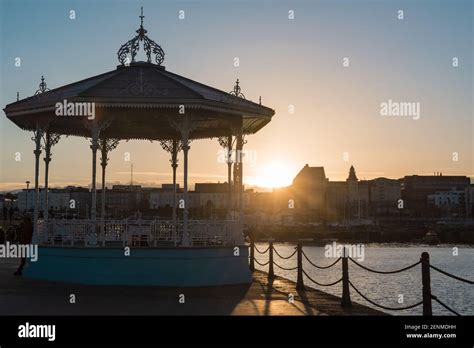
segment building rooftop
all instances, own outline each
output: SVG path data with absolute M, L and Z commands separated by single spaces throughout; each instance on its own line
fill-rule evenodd
M 326 178 L 325 174 L 324 167 L 310 167 L 307 163 L 295 177 L 293 181 L 293 185 L 299 182 L 307 182 L 311 181 L 316 182 L 325 182 Z

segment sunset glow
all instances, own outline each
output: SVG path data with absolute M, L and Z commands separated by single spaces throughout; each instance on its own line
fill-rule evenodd
M 293 179 L 296 173 L 292 171 L 290 166 L 286 163 L 282 162 L 270 162 L 257 169 L 257 175 L 253 176 L 248 176 L 244 178 L 245 183 L 248 185 L 256 186 L 264 188 L 272 188 L 283 187 L 291 185 Z

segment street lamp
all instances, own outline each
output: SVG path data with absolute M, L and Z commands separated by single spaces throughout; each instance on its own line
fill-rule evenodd
M 25 212 L 29 211 L 28 210 L 28 203 L 29 187 L 30 181 L 26 181 L 27 189 L 26 201 Z

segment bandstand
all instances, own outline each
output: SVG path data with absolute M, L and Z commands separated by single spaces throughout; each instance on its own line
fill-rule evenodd
M 143 12 L 140 26 L 135 36 L 120 48 L 117 55 L 120 63 L 115 70 L 50 90 L 42 78 L 39 90 L 35 95 L 7 105 L 4 110 L 7 117 L 19 127 L 34 134 L 35 176 L 34 243 L 40 244 L 38 262 L 28 262 L 24 271 L 25 277 L 90 284 L 110 284 L 174 286 L 201 286 L 246 283 L 252 281 L 247 262 L 248 252 L 243 236 L 242 208 L 243 204 L 243 168 L 241 156 L 237 155 L 234 163 L 228 155 L 228 218 L 224 220 L 194 220 L 189 218 L 188 205 L 188 159 L 191 142 L 202 139 L 216 138 L 228 153 L 242 153 L 246 135 L 254 134 L 271 121 L 274 110 L 245 99 L 237 82 L 230 94 L 167 71 L 163 65 L 164 55 L 162 48 L 149 38 L 143 24 Z M 112 220 L 106 218 L 105 195 L 106 170 L 109 154 L 120 141 L 131 139 L 155 141 L 169 154 L 173 175 L 174 197 L 173 212 L 171 220 L 130 219 Z M 40 220 L 39 181 L 41 156 L 44 152 L 44 208 L 48 206 L 48 186 L 49 164 L 52 159 L 52 147 L 58 144 L 63 135 L 89 138 L 92 162 L 91 212 L 89 219 L 50 219 L 46 208 Z M 182 220 L 177 218 L 176 184 L 177 154 L 183 151 L 184 205 Z M 97 158 L 99 154 L 102 172 L 101 208 L 97 208 Z M 147 61 L 136 62 L 138 52 L 142 47 Z M 93 117 L 85 112 L 91 108 L 95 111 Z M 57 112 L 60 105 L 67 106 L 62 112 Z

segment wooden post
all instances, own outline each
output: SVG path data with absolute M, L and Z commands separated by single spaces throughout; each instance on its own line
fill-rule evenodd
M 268 279 L 273 279 L 274 277 L 273 259 L 273 241 L 269 241 L 269 264 Z
M 249 267 L 251 272 L 254 272 L 255 270 L 255 246 L 254 239 L 255 238 L 251 237 L 250 242 L 250 262 Z
M 346 251 L 345 246 L 343 250 L 342 265 L 342 293 L 341 306 L 344 307 L 351 307 L 352 305 L 350 297 L 349 280 L 348 263 L 348 259 L 346 255 Z
M 423 309 L 423 316 L 432 316 L 431 290 L 430 283 L 430 270 L 429 255 L 427 252 L 423 252 L 421 256 L 422 278 L 422 287 Z
M 300 241 L 297 245 L 297 282 L 296 289 L 303 290 L 305 289 L 303 279 L 303 274 L 302 255 L 302 244 Z

